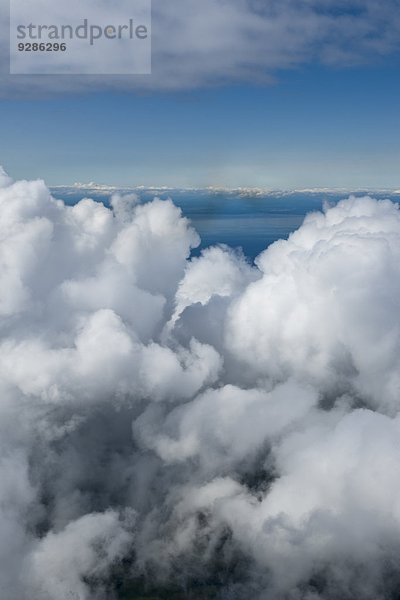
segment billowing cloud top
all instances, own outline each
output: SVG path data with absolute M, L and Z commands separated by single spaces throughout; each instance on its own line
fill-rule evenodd
M 31 94 L 44 92 L 113 88 L 184 89 L 225 82 L 250 81 L 269 81 L 276 71 L 309 62 L 319 62 L 336 65 L 364 63 L 399 50 L 400 18 L 396 0 L 383 0 L 379 3 L 373 0 L 308 0 L 301 2 L 294 0 L 270 0 L 266 2 L 258 0 L 168 0 L 152 0 L 153 22 L 152 26 L 153 76 L 117 77 L 70 77 L 58 78 L 50 77 L 9 77 L 8 51 L 9 25 L 4 5 L 1 14 L 2 39 L 1 89 L 3 94 L 20 93 L 28 86 Z M 126 8 L 129 15 L 129 0 L 118 0 L 112 4 L 116 12 Z M 98 2 L 98 12 L 108 10 Z
M 141 204 L 136 196 L 113 196 L 110 209 L 87 198 L 72 207 L 54 199 L 42 181 L 12 181 L 0 170 L 0 585 L 2 600 L 85 600 L 113 598 L 118 586 L 139 578 L 164 586 L 208 582 L 210 597 L 237 598 L 386 598 L 398 588 L 399 572 L 397 561 L 400 527 L 400 357 L 400 214 L 396 203 L 352 197 L 309 217 L 288 240 L 275 243 L 257 258 L 255 267 L 226 246 L 215 246 L 190 259 L 191 249 L 199 244 L 199 237 L 171 200 Z

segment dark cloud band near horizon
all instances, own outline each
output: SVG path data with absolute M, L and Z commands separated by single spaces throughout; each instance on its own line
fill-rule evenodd
M 371 0 L 317 0 L 302 2 L 291 0 L 261 2 L 257 0 L 205 0 L 200 3 L 195 0 L 152 1 L 152 75 L 123 77 L 110 76 L 10 76 L 8 55 L 9 23 L 7 9 L 3 5 L 0 17 L 1 31 L 1 92 L 2 97 L 22 95 L 29 89 L 30 95 L 36 95 L 108 90 L 135 90 L 139 91 L 186 90 L 230 83 L 271 83 L 279 71 L 307 64 L 320 64 L 335 66 L 346 66 L 376 63 L 383 57 L 399 53 L 400 11 L 396 0 L 385 0 L 378 3 Z M 113 10 L 129 10 L 129 0 L 118 0 Z M 107 8 L 98 3 L 99 16 Z M 72 0 L 71 11 L 74 3 L 79 14 L 79 1 Z
M 156 199 L 142 206 L 134 194 L 112 196 L 110 209 L 87 198 L 70 207 L 52 197 L 43 181 L 14 181 L 0 171 L 0 585 L 2 600 L 111 600 L 129 580 L 164 589 L 187 589 L 204 582 L 209 598 L 276 600 L 383 600 L 399 596 L 400 473 L 400 212 L 394 201 L 352 197 L 310 215 L 296 232 L 261 253 L 253 266 L 228 246 L 212 246 L 193 259 L 190 252 L 201 240 L 173 201 Z

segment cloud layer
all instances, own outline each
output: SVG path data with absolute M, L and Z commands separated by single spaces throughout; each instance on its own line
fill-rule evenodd
M 0 171 L 0 586 L 3 600 L 97 600 L 113 598 L 119 585 L 136 579 L 166 587 L 208 582 L 211 597 L 309 600 L 337 598 L 382 599 L 399 592 L 400 474 L 399 366 L 400 214 L 396 203 L 352 197 L 309 217 L 289 239 L 272 244 L 251 266 L 241 254 L 223 245 L 205 249 L 197 259 L 189 256 L 200 241 L 196 233 L 171 200 L 141 204 L 135 195 L 112 197 L 110 209 L 87 198 L 72 207 L 54 199 L 42 181 L 13 181 Z
M 300 3 L 295 0 L 289 0 L 262 2 L 258 0 L 205 0 L 200 3 L 195 0 L 152 0 L 153 19 L 152 32 L 153 56 L 153 76 L 119 77 L 9 77 L 8 44 L 9 30 L 8 17 L 4 6 L 1 15 L 3 50 L 1 87 L 4 95 L 23 93 L 28 87 L 30 94 L 56 91 L 63 92 L 91 89 L 165 89 L 169 90 L 190 89 L 210 85 L 240 81 L 263 82 L 272 80 L 277 71 L 312 62 L 330 65 L 350 65 L 374 61 L 399 50 L 400 17 L 396 0 L 384 0 L 378 3 L 371 0 L 309 0 Z M 119 0 L 113 4 L 114 14 L 129 14 L 129 0 Z M 98 3 L 99 20 L 109 8 Z M 45 20 L 45 7 L 42 12 Z

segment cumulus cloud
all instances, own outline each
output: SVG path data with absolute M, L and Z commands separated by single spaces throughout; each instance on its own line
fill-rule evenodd
M 377 202 L 370 198 L 357 199 L 351 198 L 322 214 L 317 213 L 308 216 L 303 225 L 287 242 L 278 242 L 258 257 L 257 264 L 263 275 L 261 279 L 248 287 L 242 296 L 230 307 L 227 343 L 241 359 L 249 363 L 256 373 L 279 379 L 295 372 L 298 378 L 316 382 L 328 392 L 332 388 L 359 394 L 370 404 L 383 406 L 397 410 L 400 387 L 398 354 L 399 348 L 399 324 L 396 312 L 399 295 L 399 217 L 398 206 L 389 201 Z
M 309 0 L 300 3 L 295 0 L 271 0 L 264 2 L 256 0 L 204 0 L 200 3 L 195 0 L 152 0 L 152 44 L 153 48 L 152 75 L 120 78 L 116 76 L 104 77 L 10 77 L 8 62 L 8 17 L 3 6 L 1 19 L 3 48 L 1 88 L 4 95 L 22 93 L 28 86 L 30 94 L 48 92 L 93 89 L 165 89 L 170 90 L 189 89 L 210 85 L 240 81 L 271 82 L 278 70 L 290 68 L 310 62 L 316 62 L 331 65 L 356 64 L 375 61 L 381 57 L 399 50 L 400 21 L 397 2 L 393 0 L 385 0 L 378 3 L 371 0 Z M 119 0 L 113 3 L 114 15 L 124 11 L 129 4 L 126 0 Z M 109 8 L 103 3 L 98 3 L 99 18 L 109 12 Z
M 100 594 L 99 583 L 107 573 L 110 564 L 123 556 L 129 546 L 131 540 L 129 534 L 123 527 L 115 513 L 110 511 L 100 514 L 92 514 L 86 515 L 69 524 L 60 532 L 49 532 L 35 547 L 30 557 L 27 568 L 28 592 L 38 598 L 49 599 L 89 598 Z M 90 592 L 84 578 L 93 580 L 94 589 Z
M 223 245 L 203 250 L 199 257 L 190 256 L 201 240 L 172 200 L 141 203 L 138 197 L 113 196 L 109 208 L 86 197 L 73 207 L 53 198 L 43 181 L 13 181 L 0 170 L 0 587 L 4 600 L 94 599 L 114 598 L 131 583 L 186 590 L 204 583 L 210 598 L 375 599 L 392 597 L 399 590 L 400 476 L 399 366 L 400 213 L 393 201 L 351 197 L 306 218 L 299 230 L 265 250 L 251 266 L 243 255 Z

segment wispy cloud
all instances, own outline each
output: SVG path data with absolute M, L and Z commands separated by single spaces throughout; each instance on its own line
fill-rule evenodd
M 400 19 L 397 3 L 393 0 L 377 3 L 372 0 L 345 2 L 341 0 L 310 0 L 300 3 L 294 0 L 262 2 L 255 0 L 206 0 L 200 3 L 195 0 L 153 0 L 153 22 L 152 33 L 153 55 L 153 74 L 149 76 L 117 77 L 84 77 L 78 76 L 50 77 L 8 76 L 7 44 L 8 36 L 8 19 L 3 9 L 1 20 L 2 35 L 1 90 L 2 95 L 23 93 L 27 89 L 33 94 L 103 89 L 176 90 L 243 81 L 260 82 L 272 82 L 277 71 L 312 62 L 341 66 L 374 61 L 399 49 Z M 128 5 L 127 0 L 118 0 L 118 6 Z

